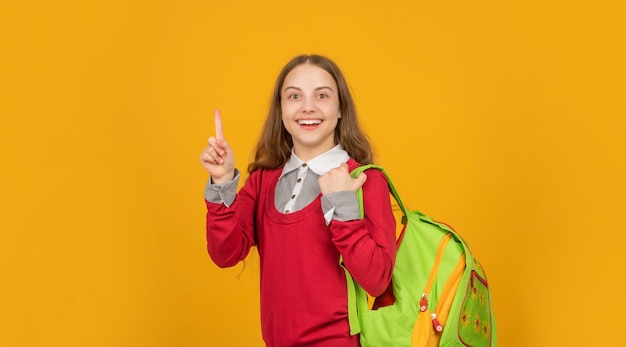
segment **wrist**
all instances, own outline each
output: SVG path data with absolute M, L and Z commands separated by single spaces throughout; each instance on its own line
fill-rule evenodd
M 213 184 L 221 184 L 232 181 L 234 179 L 235 175 L 235 171 L 234 170 L 227 173 L 220 177 L 211 176 L 211 180 Z

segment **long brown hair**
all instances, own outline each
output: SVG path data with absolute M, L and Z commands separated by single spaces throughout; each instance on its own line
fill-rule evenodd
M 291 136 L 284 127 L 282 120 L 281 97 L 281 90 L 287 74 L 296 67 L 303 64 L 310 64 L 320 67 L 329 73 L 337 83 L 339 98 L 339 105 L 341 117 L 338 122 L 334 136 L 335 143 L 340 144 L 354 160 L 362 164 L 369 164 L 374 162 L 373 152 L 369 141 L 361 126 L 357 116 L 357 111 L 346 81 L 338 66 L 328 58 L 318 55 L 301 55 L 294 58 L 286 64 L 278 75 L 271 98 L 269 111 L 254 154 L 254 159 L 248 166 L 249 173 L 262 168 L 276 169 L 283 166 L 289 159 L 293 145 Z

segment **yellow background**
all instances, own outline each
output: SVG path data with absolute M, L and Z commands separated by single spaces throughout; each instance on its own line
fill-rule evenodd
M 11 1 L 0 2 L 0 346 L 261 346 L 258 306 L 259 255 L 250 257 L 245 265 L 223 270 L 212 264 L 205 251 L 203 189 L 207 176 L 196 159 L 213 129 L 212 108 L 221 107 L 226 137 L 235 149 L 238 168 L 244 169 L 264 118 L 274 78 L 285 62 L 301 52 L 329 55 L 342 67 L 353 91 L 364 126 L 373 140 L 382 165 L 386 166 L 408 205 L 453 225 L 467 239 L 488 272 L 498 324 L 500 346 L 586 346 L 617 345 L 623 338 L 626 287 L 623 283 L 625 167 L 624 50 L 623 7 L 607 1 L 315 1 Z

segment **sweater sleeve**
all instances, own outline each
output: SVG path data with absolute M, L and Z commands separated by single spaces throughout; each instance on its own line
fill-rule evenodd
M 214 263 L 220 267 L 229 267 L 235 265 L 247 256 L 251 247 L 256 245 L 255 224 L 256 203 L 258 194 L 258 188 L 259 170 L 249 176 L 244 185 L 237 194 L 233 202 L 228 206 L 222 202 L 220 203 L 210 202 L 205 197 L 205 203 L 207 208 L 206 223 L 207 250 Z
M 345 221 L 333 220 L 330 225 L 333 241 L 343 258 L 344 264 L 354 279 L 372 296 L 379 296 L 385 291 L 390 282 L 395 260 L 397 246 L 395 234 L 396 222 L 392 210 L 387 180 L 382 172 L 375 170 L 367 170 L 368 177 L 362 188 L 363 190 L 364 219 Z

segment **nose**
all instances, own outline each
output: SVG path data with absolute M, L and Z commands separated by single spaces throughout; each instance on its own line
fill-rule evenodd
M 313 98 L 305 98 L 303 104 L 303 111 L 308 113 L 316 111 L 315 110 L 315 106 Z

